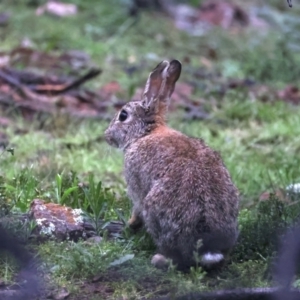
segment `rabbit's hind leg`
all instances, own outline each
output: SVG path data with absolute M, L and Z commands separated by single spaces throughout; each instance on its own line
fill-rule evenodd
M 131 217 L 128 221 L 128 225 L 131 229 L 136 230 L 142 227 L 143 225 L 143 221 L 140 215 L 136 213 L 133 210 Z

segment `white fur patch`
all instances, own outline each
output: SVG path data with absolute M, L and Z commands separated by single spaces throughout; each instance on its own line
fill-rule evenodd
M 208 266 L 219 262 L 223 260 L 224 258 L 223 254 L 217 253 L 212 253 L 208 252 L 202 256 L 201 263 L 204 265 Z

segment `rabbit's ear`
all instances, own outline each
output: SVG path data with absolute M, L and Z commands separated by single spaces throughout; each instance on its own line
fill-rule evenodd
M 155 111 L 163 109 L 165 111 L 168 105 L 168 101 L 174 90 L 175 84 L 179 77 L 181 72 L 181 64 L 178 60 L 174 60 L 170 62 L 166 61 L 162 61 L 150 74 L 146 84 L 142 100 L 144 106 L 149 107 L 157 108 Z
M 178 60 L 175 60 L 171 61 L 169 66 L 167 70 L 167 75 L 166 84 L 164 89 L 165 90 L 161 92 L 167 97 L 170 97 L 172 94 L 174 90 L 176 81 L 179 79 L 181 72 L 181 64 Z
M 169 66 L 171 64 L 167 61 L 162 61 L 161 63 L 157 65 L 155 69 L 151 72 L 146 83 L 142 99 L 144 103 L 144 105 L 149 107 L 152 104 L 153 100 L 157 98 L 161 89 L 161 87 L 165 85 L 165 76 L 166 70 Z

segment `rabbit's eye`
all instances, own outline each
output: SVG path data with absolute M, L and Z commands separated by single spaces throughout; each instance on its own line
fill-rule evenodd
M 123 122 L 124 121 L 127 119 L 128 115 L 127 111 L 123 110 L 122 109 L 119 115 L 119 121 Z

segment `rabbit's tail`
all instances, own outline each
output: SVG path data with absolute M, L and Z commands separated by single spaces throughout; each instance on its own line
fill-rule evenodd
M 206 267 L 210 267 L 211 266 L 219 263 L 223 261 L 224 259 L 224 255 L 220 253 L 214 253 L 208 252 L 204 254 L 203 253 L 201 260 L 201 264 Z

